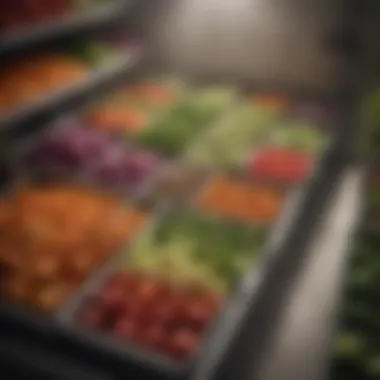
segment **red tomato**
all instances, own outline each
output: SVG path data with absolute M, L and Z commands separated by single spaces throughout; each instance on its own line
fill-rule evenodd
M 113 288 L 109 287 L 103 290 L 100 295 L 100 302 L 102 303 L 103 307 L 107 309 L 109 311 L 117 311 L 123 309 L 124 305 L 124 302 L 126 298 L 126 293 L 124 289 L 122 287 L 118 286 L 114 286 Z
M 208 324 L 214 313 L 213 307 L 208 303 L 201 299 L 196 299 L 194 300 L 189 300 L 187 304 L 186 312 L 185 316 L 186 322 L 191 328 L 197 331 L 201 331 L 205 329 Z
M 148 279 L 144 279 L 143 282 L 142 280 L 136 290 L 136 295 L 138 298 L 140 302 L 145 303 L 143 302 L 148 302 L 153 300 L 157 294 L 159 289 L 159 285 L 156 281 Z
M 267 149 L 261 152 L 255 157 L 252 160 L 250 166 L 251 175 L 263 178 L 292 184 L 296 184 L 305 179 L 312 169 L 313 158 L 307 154 L 300 152 L 282 149 Z
M 199 338 L 195 333 L 187 329 L 183 329 L 178 331 L 172 336 L 168 342 L 168 348 L 171 355 L 178 359 L 181 359 L 187 356 L 196 350 L 199 342 Z
M 167 334 L 163 327 L 157 324 L 153 324 L 153 325 L 147 327 L 144 332 L 146 341 L 149 346 L 156 349 L 161 349 L 167 335 Z
M 114 327 L 113 329 L 113 333 L 118 337 L 122 339 L 132 339 L 134 336 L 136 332 L 136 327 L 134 321 L 130 319 L 126 319 L 122 318 L 116 322 Z

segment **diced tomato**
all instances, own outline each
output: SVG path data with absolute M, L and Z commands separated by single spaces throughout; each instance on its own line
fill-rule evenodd
M 126 299 L 126 294 L 125 290 L 121 287 L 114 286 L 113 288 L 105 288 L 100 295 L 100 300 L 103 306 L 108 310 L 119 310 L 123 308 L 125 297 Z
M 116 323 L 114 327 L 113 332 L 118 338 L 127 339 L 132 339 L 136 332 L 136 327 L 134 321 L 129 319 L 119 319 Z
M 197 334 L 190 330 L 186 329 L 182 329 L 175 333 L 171 338 L 168 343 L 169 352 L 176 358 L 181 359 L 187 356 L 196 350 L 199 340 Z
M 165 340 L 167 334 L 166 333 L 163 327 L 158 324 L 152 324 L 152 325 L 145 327 L 140 331 L 139 340 L 144 342 L 147 346 L 157 349 L 161 349 Z
M 261 152 L 251 160 L 249 170 L 252 176 L 292 184 L 296 184 L 306 179 L 312 169 L 313 161 L 313 157 L 304 153 L 294 151 L 272 148 L 274 149 L 267 149 Z

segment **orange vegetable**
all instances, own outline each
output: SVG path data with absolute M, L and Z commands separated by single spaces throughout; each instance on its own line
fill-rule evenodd
M 159 84 L 145 83 L 133 86 L 131 93 L 135 95 L 137 100 L 143 103 L 153 104 L 159 106 L 166 106 L 171 104 L 175 101 L 177 96 L 173 89 Z
M 134 133 L 142 129 L 148 124 L 149 118 L 143 113 L 135 109 L 123 109 L 113 106 L 107 106 L 91 110 L 84 116 L 84 120 L 92 125 L 96 128 L 112 132 L 127 133 Z
M 82 79 L 88 73 L 88 67 L 81 62 L 63 55 L 56 54 L 50 56 L 46 55 L 36 56 L 32 56 L 25 58 L 21 61 L 12 62 L 8 67 L 2 69 L 0 76 L 0 92 L 2 95 L 0 98 L 0 113 L 3 114 L 23 105 L 45 96 L 51 92 L 64 88 Z
M 1 279 L 1 294 L 6 297 L 15 299 L 51 312 L 72 293 L 93 270 L 137 233 L 147 221 L 148 215 L 116 200 L 97 193 L 86 192 L 84 188 L 73 186 L 55 186 L 43 188 L 25 188 L 9 198 L 7 204 L 0 207 L 0 268 L 5 275 Z
M 229 216 L 235 219 L 265 224 L 272 222 L 278 215 L 284 200 L 284 195 L 279 191 L 268 186 L 253 184 L 249 184 L 240 180 L 233 180 L 226 177 L 220 177 L 211 181 L 206 187 L 199 200 L 198 205 L 201 209 L 212 213 Z

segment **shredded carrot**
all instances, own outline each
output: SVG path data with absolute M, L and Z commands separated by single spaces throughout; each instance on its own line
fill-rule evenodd
M 199 207 L 204 210 L 212 213 L 221 214 L 232 217 L 236 219 L 266 224 L 272 222 L 277 216 L 280 210 L 284 200 L 283 194 L 279 191 L 269 186 L 248 184 L 242 181 L 229 179 L 230 178 L 220 177 L 211 181 L 207 186 L 199 201 Z

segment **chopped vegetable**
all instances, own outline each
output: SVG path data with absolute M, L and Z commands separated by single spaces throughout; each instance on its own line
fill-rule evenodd
M 324 137 L 322 133 L 315 127 L 308 125 L 310 124 L 294 123 L 289 123 L 291 124 L 281 126 L 281 127 L 274 130 L 271 135 L 271 139 L 273 144 L 277 147 L 304 151 L 312 153 L 318 153 L 323 146 L 324 142 Z
M 233 92 L 222 89 L 220 90 L 205 90 L 197 92 L 186 98 L 172 109 L 168 114 L 149 127 L 143 130 L 141 134 L 137 136 L 137 141 L 144 146 L 152 148 L 169 155 L 175 155 L 181 153 L 189 143 L 196 135 L 207 127 L 211 122 L 217 118 L 224 109 L 230 105 L 233 97 Z
M 284 194 L 278 190 L 268 186 L 255 184 L 250 184 L 244 181 L 235 180 L 222 176 L 212 180 L 205 188 L 198 202 L 198 207 L 204 211 L 220 215 L 224 215 L 235 219 L 264 224 L 272 223 L 278 215 L 284 202 Z
M 116 200 L 99 194 L 88 192 L 83 188 L 72 186 L 54 186 L 50 187 L 28 187 L 10 197 L 1 209 L 1 220 L 0 231 L 3 238 L 0 242 L 0 266 L 2 273 L 1 295 L 47 311 L 54 311 L 81 284 L 83 280 L 111 254 L 137 233 L 147 220 L 147 215 L 134 208 L 125 206 Z
M 254 155 L 251 159 L 248 165 L 248 172 L 251 177 L 256 178 L 260 178 L 282 183 L 293 185 L 297 184 L 307 179 L 312 170 L 314 158 L 306 153 L 286 149 L 274 148 L 267 148 Z
M 163 281 L 135 272 L 120 272 L 111 277 L 97 296 L 84 304 L 79 314 L 79 323 L 88 328 L 101 330 L 109 332 L 119 339 L 132 341 L 136 344 L 167 355 L 176 360 L 181 360 L 195 352 L 199 345 L 200 339 L 212 319 L 218 311 L 220 300 L 219 296 L 212 293 L 177 287 Z
M 167 279 L 176 283 L 209 288 L 223 292 L 248 268 L 263 237 L 263 233 L 241 226 L 234 226 L 198 216 L 185 213 L 177 215 L 170 215 L 165 219 L 154 229 L 143 234 L 133 246 L 130 253 L 129 265 L 143 270 L 148 273 Z
M 103 133 L 96 133 L 86 128 L 76 127 L 75 125 L 71 128 L 53 133 L 38 143 L 23 159 L 25 166 L 29 168 L 41 167 L 53 173 L 58 169 L 73 172 L 84 172 L 93 179 L 107 186 L 116 187 L 122 186 L 133 192 L 151 178 L 160 166 L 161 160 L 154 153 L 129 148 L 116 142 Z
M 191 163 L 199 166 L 228 168 L 242 165 L 249 151 L 254 147 L 268 140 L 270 131 L 269 127 L 276 120 L 276 115 L 265 110 L 251 107 L 247 105 L 243 105 L 235 108 L 220 121 L 215 127 L 205 131 L 190 147 L 186 155 L 186 160 Z
M 29 102 L 33 102 L 44 97 L 51 92 L 66 88 L 70 85 L 82 80 L 88 73 L 89 69 L 86 64 L 77 59 L 61 54 L 49 55 L 31 56 L 27 59 L 13 61 L 1 70 L 0 77 L 0 114 L 4 114 L 13 110 L 18 107 L 23 106 Z

